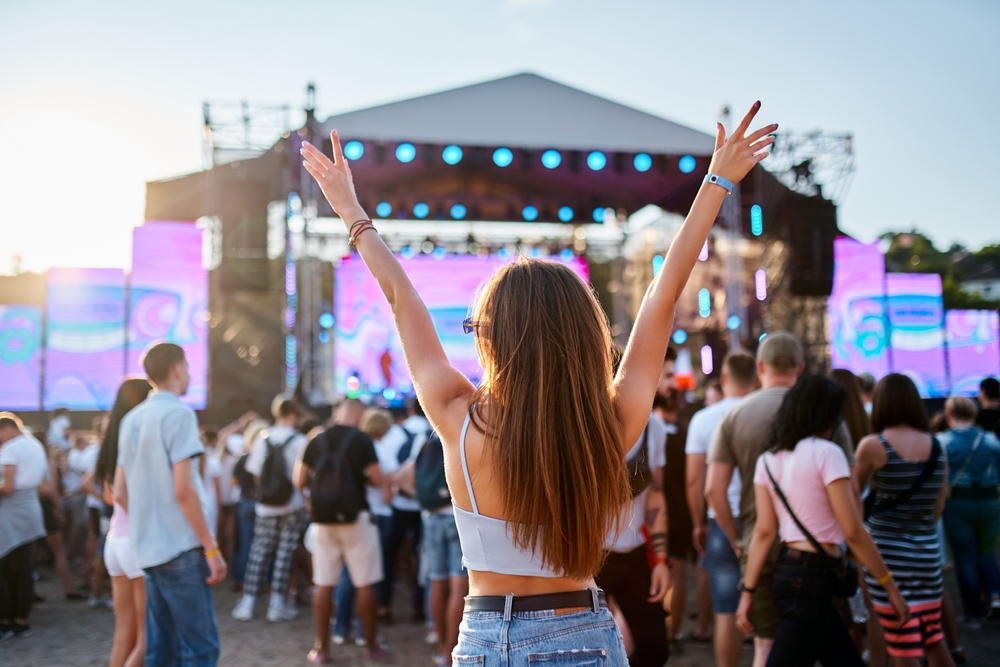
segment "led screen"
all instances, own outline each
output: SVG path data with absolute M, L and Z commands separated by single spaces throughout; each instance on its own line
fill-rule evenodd
M 359 257 L 351 256 L 343 260 L 335 275 L 335 374 L 336 390 L 341 393 L 389 391 L 406 393 L 412 391 L 412 383 L 406 368 L 391 311 L 377 284 Z M 487 257 L 466 255 L 435 258 L 427 255 L 399 260 L 430 311 L 437 333 L 452 364 L 476 383 L 481 375 L 472 335 L 463 334 L 462 322 L 468 315 L 477 287 L 507 260 L 493 256 Z M 585 279 L 588 275 L 585 259 L 575 257 L 564 262 Z
M 143 351 L 153 342 L 173 342 L 183 347 L 188 361 L 191 380 L 184 402 L 196 409 L 205 409 L 207 394 L 207 322 L 208 282 L 207 273 L 202 264 L 202 230 L 190 222 L 148 222 L 134 230 L 133 245 L 133 266 L 130 278 L 128 368 L 129 375 L 145 375 L 140 361 Z
M 118 269 L 50 269 L 47 279 L 45 353 L 45 387 L 44 406 L 47 411 L 63 406 L 75 410 L 106 410 L 112 406 L 119 386 L 124 377 L 126 316 L 125 273 Z
M 40 386 L 42 335 L 42 314 L 40 306 L 12 305 L 0 305 L 0 410 L 39 410 L 41 401 Z
M 828 300 L 828 327 L 832 367 L 848 369 L 855 373 L 868 372 L 878 379 L 889 372 L 888 342 L 884 292 L 885 274 L 883 256 L 876 244 L 864 244 L 842 236 L 836 239 L 834 244 L 835 264 L 833 292 Z
M 937 274 L 891 274 L 886 275 L 886 293 L 891 335 L 890 354 L 892 371 L 906 374 L 914 380 L 922 397 L 947 397 L 949 388 L 945 363 L 944 340 L 944 320 L 941 277 Z
M 949 372 L 951 383 L 951 393 L 971 396 L 978 394 L 980 382 L 987 376 L 1000 377 L 1000 316 L 996 311 L 980 310 L 949 310 L 946 314 L 947 352 Z

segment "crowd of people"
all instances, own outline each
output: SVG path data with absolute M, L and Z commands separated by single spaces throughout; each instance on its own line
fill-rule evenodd
M 802 347 L 790 333 L 771 332 L 755 352 L 731 351 L 701 401 L 676 385 L 676 352 L 667 346 L 674 308 L 725 195 L 766 153 L 775 125 L 748 132 L 758 102 L 731 138 L 721 127 L 709 175 L 642 304 L 627 348 L 613 346 L 606 318 L 587 284 L 561 264 L 521 258 L 502 266 L 483 286 L 463 328 L 474 336 L 484 376 L 477 387 L 449 364 L 424 304 L 358 204 L 336 133 L 332 159 L 304 143 L 304 163 L 350 231 L 350 242 L 373 272 L 393 310 L 416 395 L 403 405 L 381 407 L 344 397 L 324 423 L 288 397 L 278 396 L 267 421 L 250 412 L 221 429 L 204 423 L 181 401 L 190 380 L 183 349 L 167 342 L 152 345 L 142 359 L 147 378 L 124 381 L 112 410 L 90 436 L 75 433 L 61 410 L 33 436 L 13 413 L 0 414 L 0 639 L 28 636 L 37 544 L 50 550 L 68 597 L 115 608 L 115 631 L 109 665 L 216 665 L 221 651 L 212 587 L 227 582 L 242 594 L 230 614 L 238 621 L 254 624 L 259 599 L 267 594 L 265 622 L 287 622 L 311 605 L 315 636 L 308 662 L 327 664 L 333 644 L 355 641 L 370 661 L 386 656 L 393 614 L 405 605 L 413 622 L 426 623 L 435 664 L 598 664 L 662 666 L 684 642 L 713 642 L 717 665 L 734 667 L 752 636 L 755 665 L 917 665 L 923 657 L 933 667 L 965 662 L 956 627 L 978 628 L 1000 615 L 1000 590 L 995 545 L 1000 526 L 1000 398 L 996 379 L 984 380 L 978 400 L 950 397 L 941 418 L 930 419 L 911 379 L 895 373 L 878 380 L 837 369 L 828 375 L 808 374 Z M 950 552 L 961 592 L 961 618 L 942 584 Z M 83 595 L 73 581 L 73 565 L 91 592 Z M 694 628 L 683 633 L 688 607 L 695 608 Z M 686 600 L 687 579 L 695 581 L 693 605 Z M 109 577 L 112 602 L 101 596 Z

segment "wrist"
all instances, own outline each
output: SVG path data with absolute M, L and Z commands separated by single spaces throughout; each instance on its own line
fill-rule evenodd
M 348 228 L 357 221 L 367 219 L 369 217 L 364 210 L 358 203 L 345 208 L 343 211 L 337 211 L 343 221 Z

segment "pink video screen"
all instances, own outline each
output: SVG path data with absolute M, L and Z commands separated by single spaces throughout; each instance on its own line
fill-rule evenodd
M 0 305 L 0 411 L 39 410 L 41 403 L 42 311 L 41 306 L 23 305 Z
M 112 407 L 120 384 L 125 376 L 126 290 L 125 273 L 119 269 L 76 269 L 54 268 L 49 270 L 47 278 L 46 305 L 44 409 L 49 410 L 64 406 L 72 410 L 106 410 Z
M 980 382 L 987 377 L 1000 377 L 1000 316 L 997 311 L 983 310 L 949 310 L 946 315 L 947 352 L 952 394 L 971 396 L 978 394 Z
M 891 371 L 908 375 L 915 383 L 923 398 L 932 398 L 948 396 L 949 386 L 945 358 L 944 337 L 944 315 L 941 278 L 939 274 L 921 273 L 901 274 L 891 273 L 886 275 L 886 297 L 891 333 L 890 343 Z
M 885 272 L 883 256 L 877 244 L 865 244 L 844 236 L 835 240 L 834 248 L 835 258 L 834 287 L 828 302 L 828 338 L 830 345 L 832 367 L 848 369 L 855 373 L 869 372 L 877 379 L 889 373 L 889 356 L 888 323 L 885 310 Z
M 412 391 L 412 382 L 405 364 L 398 335 L 389 306 L 376 282 L 360 258 L 354 254 L 344 259 L 335 273 L 335 389 L 339 394 L 372 393 L 408 393 Z M 427 255 L 399 259 L 430 312 L 438 335 L 452 364 L 475 383 L 482 377 L 474 344 L 474 337 L 463 332 L 463 320 L 468 316 L 479 286 L 500 266 L 510 260 L 495 256 L 458 255 L 439 258 Z M 585 258 L 549 258 L 567 265 L 586 281 L 589 275 Z
M 140 357 L 147 348 L 155 342 L 170 342 L 181 346 L 185 351 L 191 379 L 187 394 L 181 399 L 193 409 L 205 409 L 207 400 L 208 360 L 208 274 L 202 263 L 202 230 L 190 222 L 151 221 L 133 231 L 133 264 L 129 284 L 129 334 L 127 371 L 129 375 L 144 375 Z

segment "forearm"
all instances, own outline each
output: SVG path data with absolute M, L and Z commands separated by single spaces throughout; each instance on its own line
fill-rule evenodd
M 888 571 L 880 554 L 869 533 L 862 528 L 854 534 L 846 537 L 849 548 L 854 555 L 876 579 L 882 579 Z
M 769 552 L 777 533 L 755 530 L 751 540 L 744 578 L 744 587 L 751 589 L 756 588 L 758 579 L 765 563 Z
M 699 454 L 691 454 L 686 456 L 686 497 L 694 528 L 703 527 L 706 523 L 705 488 L 707 467 L 705 463 L 705 455 Z
M 736 521 L 731 512 L 725 491 L 710 489 L 708 495 L 708 502 L 715 512 L 715 520 L 727 537 L 734 548 L 738 547 L 741 536 Z
M 666 503 L 661 489 L 649 489 L 645 504 L 645 520 L 653 551 L 658 558 L 666 559 L 668 555 L 668 525 Z
M 193 486 L 187 486 L 182 489 L 178 489 L 175 495 L 181 510 L 204 550 L 210 552 L 216 548 L 216 542 L 208 527 L 197 492 Z

